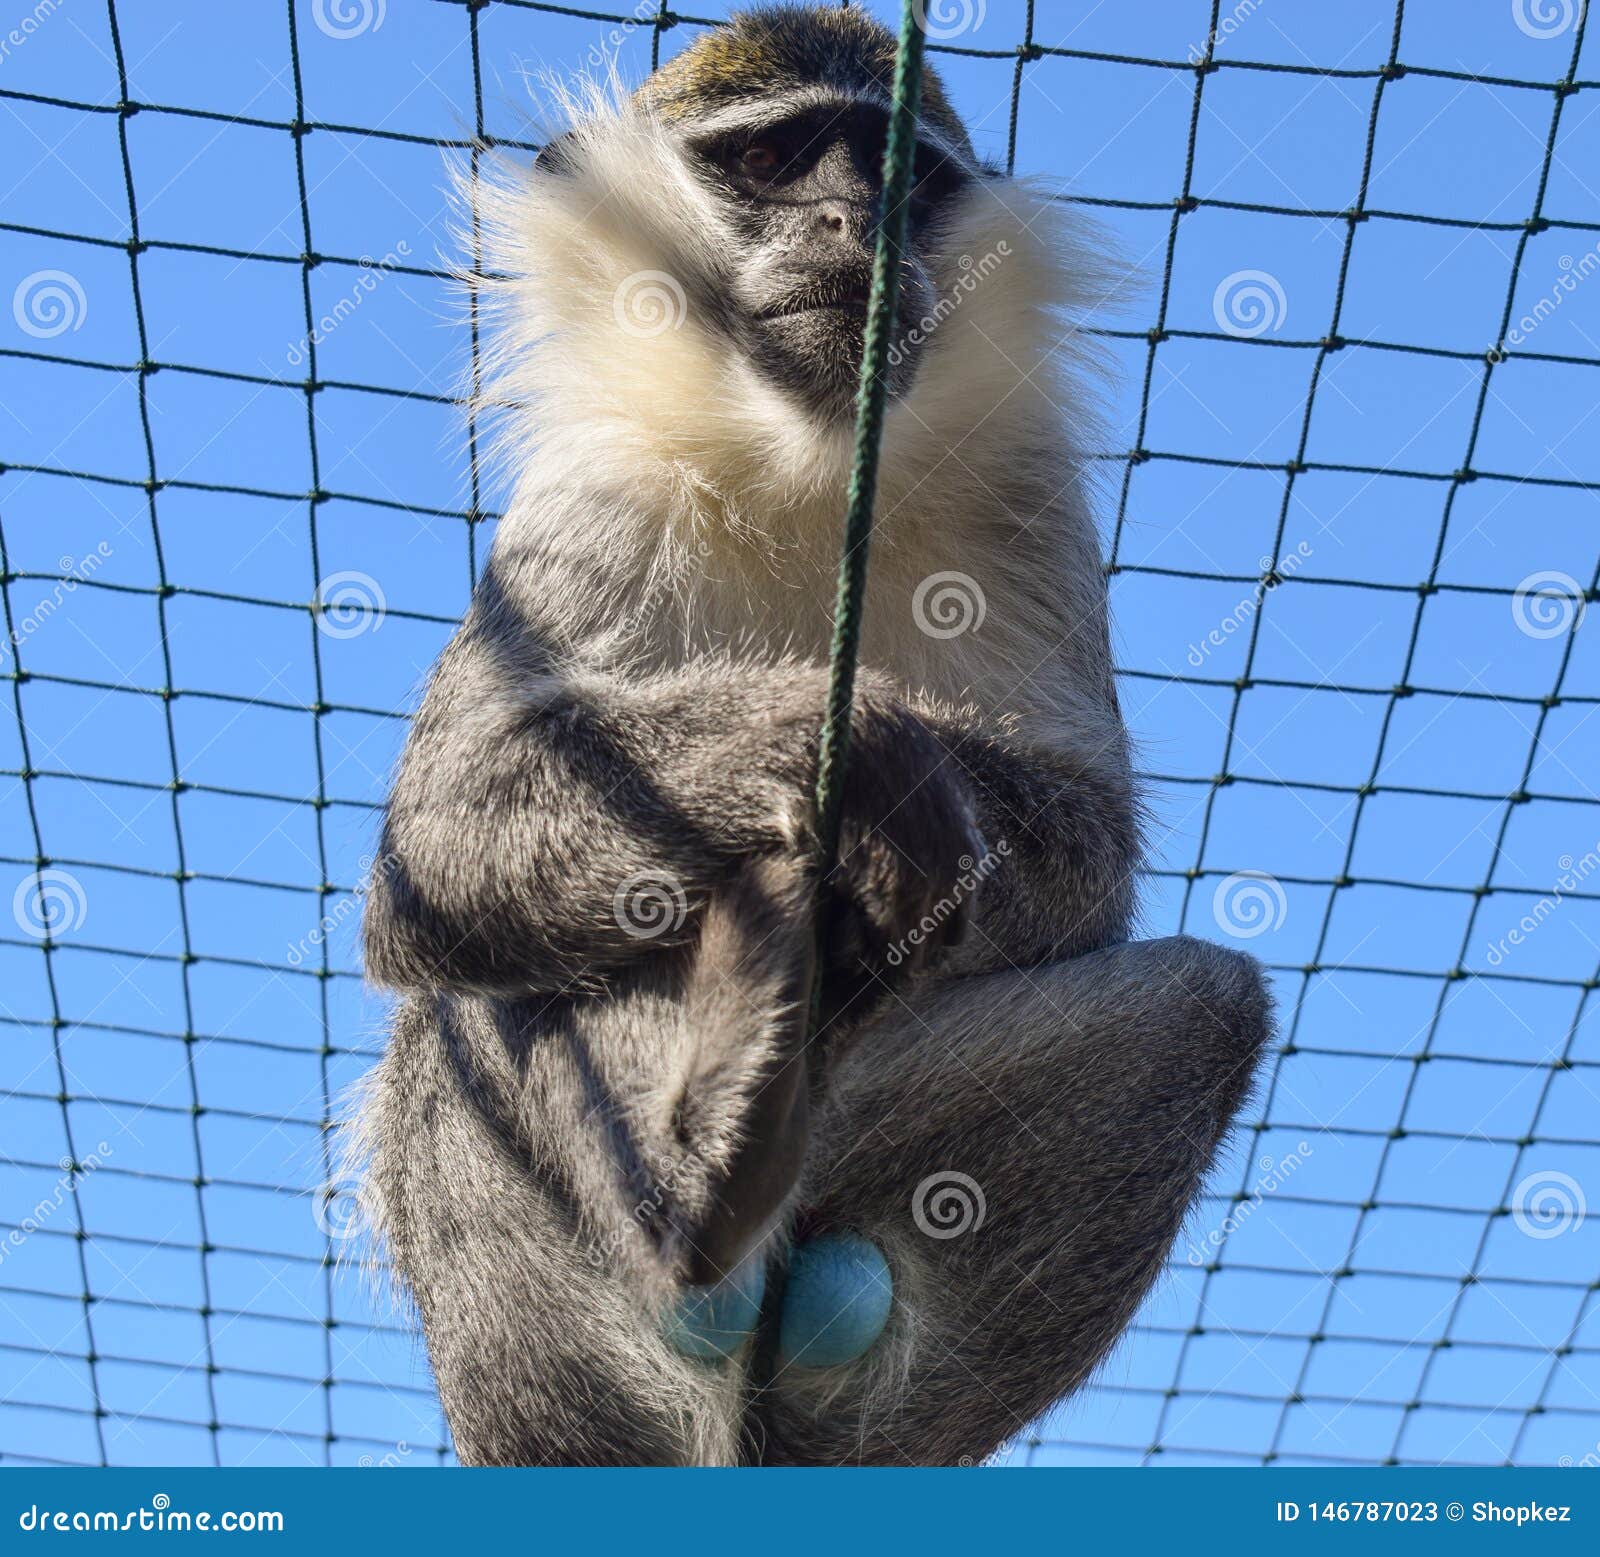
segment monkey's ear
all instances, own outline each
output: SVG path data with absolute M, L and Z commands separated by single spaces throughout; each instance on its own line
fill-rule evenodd
M 540 172 L 568 175 L 575 171 L 575 155 L 577 148 L 576 131 L 568 130 L 553 137 L 544 144 L 535 158 L 534 167 Z

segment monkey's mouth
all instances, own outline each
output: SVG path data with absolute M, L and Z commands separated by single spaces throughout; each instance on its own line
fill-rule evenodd
M 747 316 L 752 328 L 748 343 L 753 359 L 769 378 L 829 419 L 847 420 L 852 413 L 866 338 L 872 275 L 866 267 L 853 267 L 820 276 L 786 276 L 762 298 L 752 298 Z M 914 377 L 919 353 L 913 344 L 891 355 L 889 367 L 890 392 L 896 396 L 907 391 Z M 896 336 L 906 335 L 913 304 L 920 314 L 921 295 L 914 276 L 904 277 Z
M 850 280 L 819 287 L 815 286 L 781 299 L 758 310 L 755 317 L 763 322 L 822 312 L 833 312 L 864 316 L 870 300 L 870 281 Z

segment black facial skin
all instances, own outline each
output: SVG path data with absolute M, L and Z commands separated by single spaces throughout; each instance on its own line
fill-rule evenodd
M 690 144 L 711 184 L 731 206 L 733 226 L 745 254 L 739 259 L 735 284 L 739 333 L 750 357 L 770 380 L 828 420 L 849 415 L 859 376 L 881 200 L 886 114 L 865 106 L 812 110 L 739 135 Z M 922 347 L 906 334 L 936 301 L 923 255 L 940 216 L 970 176 L 935 145 L 921 144 L 916 159 L 907 254 L 901 277 L 898 363 L 889 369 L 891 394 L 904 394 L 913 380 Z

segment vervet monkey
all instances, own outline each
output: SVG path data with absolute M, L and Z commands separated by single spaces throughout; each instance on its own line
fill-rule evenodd
M 838 872 L 823 963 L 824 1043 L 806 1044 L 806 992 L 814 970 L 813 782 L 895 49 L 890 33 L 854 9 L 758 7 L 703 35 L 627 99 L 590 101 L 532 169 L 468 191 L 488 247 L 481 298 L 498 316 L 491 396 L 515 407 L 503 441 L 516 483 L 482 580 L 418 712 L 389 804 L 365 922 L 369 976 L 405 995 L 362 1111 L 369 1198 L 393 1267 L 417 1303 L 459 1458 L 470 1464 L 938 1463 L 985 1456 L 1091 1374 L 1156 1278 L 1270 1033 L 1269 999 L 1252 960 L 1189 938 L 1132 942 L 1141 814 L 1113 678 L 1103 575 L 1082 448 L 1092 429 L 1073 314 L 1096 277 L 1096 257 L 1058 201 L 983 166 L 933 71 L 926 76 Z M 871 1239 L 893 1273 L 888 1329 L 857 1362 L 752 1376 L 755 1341 L 721 1363 L 687 1357 L 665 1338 L 663 1317 L 689 1284 L 785 1261 L 796 1244 L 840 1231 Z

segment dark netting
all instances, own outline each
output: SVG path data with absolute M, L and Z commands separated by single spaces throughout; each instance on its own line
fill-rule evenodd
M 1513 343 L 1524 261 L 1549 234 L 1600 236 L 1600 219 L 1545 205 L 1559 133 L 1600 81 L 1577 79 L 1587 20 L 1575 9 L 1554 80 L 1432 68 L 1406 58 L 1404 2 L 1385 45 L 1359 65 L 1253 59 L 1217 48 L 1231 15 L 1215 2 L 1195 58 L 1158 58 L 1042 44 L 1029 0 L 1013 47 L 933 42 L 934 59 L 1010 62 L 1004 161 L 1016 165 L 1027 84 L 1078 61 L 1183 79 L 1191 95 L 1181 184 L 1168 199 L 1062 196 L 1104 210 L 1164 214 L 1165 244 L 1149 326 L 1100 330 L 1144 365 L 1132 446 L 1101 455 L 1116 471 L 1108 556 L 1112 578 L 1216 583 L 1250 596 L 1241 668 L 1124 666 L 1124 686 L 1189 684 L 1220 700 L 1226 730 L 1214 772 L 1150 770 L 1159 806 L 1200 802 L 1193 858 L 1153 865 L 1150 884 L 1176 924 L 1210 935 L 1212 891 L 1277 857 L 1216 863 L 1212 821 L 1230 790 L 1322 797 L 1347 808 L 1337 867 L 1264 876 L 1316 927 L 1295 957 L 1270 956 L 1283 1011 L 1281 1041 L 1237 1155 L 1202 1207 L 1200 1234 L 1173 1257 L 1173 1292 L 1143 1313 L 1126 1355 L 1085 1398 L 1021 1433 L 1015 1455 L 1032 1460 L 1581 1461 L 1600 1440 L 1600 1259 L 1581 1185 L 1600 1157 L 1600 1128 L 1547 1123 L 1546 1102 L 1569 1080 L 1595 1098 L 1600 1049 L 1585 1023 L 1600 976 L 1600 948 L 1539 973 L 1478 964 L 1492 904 L 1549 902 L 1550 883 L 1508 884 L 1495 873 L 1518 815 L 1546 803 L 1597 818 L 1595 794 L 1540 785 L 1541 748 L 1553 720 L 1588 717 L 1600 693 L 1576 629 L 1600 590 L 1600 560 L 1556 603 L 1563 615 L 1554 680 L 1525 693 L 1435 682 L 1418 656 L 1426 615 L 1447 597 L 1528 602 L 1527 580 L 1455 582 L 1441 570 L 1463 492 L 1492 484 L 1519 489 L 1535 522 L 1545 493 L 1595 496 L 1600 481 L 1496 467 L 1479 449 L 1496 374 L 1600 367 L 1600 352 L 1553 353 Z M 288 4 L 283 49 L 293 114 L 269 118 L 141 98 L 130 84 L 127 1 L 107 0 L 114 98 L 23 92 L 0 74 L 0 103 L 66 135 L 80 119 L 113 126 L 127 205 L 118 235 L 0 221 L 18 275 L 43 253 L 64 271 L 127 258 L 129 350 L 96 361 L 40 338 L 0 346 L 13 396 L 64 372 L 132 389 L 143 470 L 12 462 L 0 419 L 0 559 L 14 718 L 2 859 L 17 887 L 18 932 L 0 936 L 14 992 L 4 1000 L 6 1228 L 15 1237 L 0 1265 L 0 1458 L 28 1464 L 172 1460 L 415 1463 L 449 1456 L 444 1426 L 405 1328 L 336 1267 L 346 1210 L 328 1128 L 343 1091 L 374 1054 L 377 1027 L 343 934 L 380 790 L 329 781 L 358 739 L 391 753 L 411 697 L 352 698 L 327 670 L 342 613 L 371 611 L 340 573 L 347 526 L 375 519 L 447 527 L 472 580 L 496 516 L 476 421 L 468 421 L 464 505 L 397 501 L 323 478 L 336 453 L 318 404 L 331 396 L 454 410 L 454 395 L 320 372 L 318 276 L 368 274 L 372 257 L 331 251 L 307 148 L 328 137 L 437 148 L 476 160 L 482 147 L 535 148 L 486 122 L 484 29 L 493 13 L 514 11 L 648 36 L 652 66 L 671 37 L 717 21 L 653 4 L 631 14 L 516 0 L 392 0 L 390 25 L 422 10 L 453 13 L 470 53 L 471 102 L 454 137 L 309 117 L 302 68 L 311 6 Z M 1535 197 L 1523 219 L 1480 221 L 1368 205 L 1381 114 L 1411 79 L 1492 87 L 1545 105 Z M 1358 185 L 1338 210 L 1214 198 L 1195 171 L 1206 96 L 1230 72 L 1330 81 L 1370 98 Z M 1291 337 L 1169 324 L 1185 225 L 1203 211 L 1336 226 L 1343 236 L 1331 314 Z M 1372 229 L 1414 224 L 1515 240 L 1488 351 L 1346 335 L 1351 257 Z M 238 127 L 280 136 L 298 189 L 297 231 L 279 247 L 172 240 L 150 219 L 132 126 L 154 118 L 198 139 Z M 1453 467 L 1314 458 L 1311 425 L 1333 361 L 1344 353 L 1456 363 L 1475 377 L 1475 409 Z M 166 255 L 202 256 L 297 278 L 306 341 L 298 377 L 169 360 L 147 319 L 148 269 Z M 1277 460 L 1163 449 L 1148 438 L 1153 384 L 1175 341 L 1291 355 L 1304 372 L 1293 455 Z M 1271 477 L 1277 521 L 1260 570 L 1177 567 L 1129 559 L 1130 494 L 1141 470 L 1165 464 Z M 158 387 L 175 379 L 303 396 L 306 481 L 175 476 L 158 458 Z M 1403 482 L 1435 532 L 1430 559 L 1400 580 L 1290 573 L 1297 488 L 1318 473 Z M 1291 592 L 1334 589 L 1404 608 L 1403 663 L 1393 682 L 1257 670 L 1264 626 Z M 1270 693 L 1333 692 L 1374 711 L 1376 751 L 1360 772 L 1310 779 L 1242 771 L 1235 746 L 1242 710 Z M 1330 973 L 1396 988 L 1420 1035 L 1387 1059 L 1380 1118 L 1349 1123 L 1326 1095 L 1284 1082 L 1294 1065 L 1326 1075 L 1357 1053 L 1306 1029 Z M 1516 783 L 1394 783 L 1384 771 L 1400 709 L 1430 697 L 1522 711 Z M 167 544 L 199 500 L 219 515 L 291 515 L 303 538 L 303 590 L 226 591 L 196 582 Z M 1362 825 L 1383 797 L 1475 805 L 1487 819 L 1488 870 L 1466 884 L 1362 866 Z M 309 690 L 238 692 L 196 683 L 173 654 L 172 615 L 198 604 L 237 612 L 240 635 L 295 624 L 310 660 Z M 30 665 L 40 594 L 71 614 L 101 596 L 154 616 L 157 653 L 125 678 Z M 141 510 L 150 576 L 139 582 L 71 559 L 43 567 L 25 529 L 91 488 L 120 513 Z M 196 778 L 200 737 L 233 711 L 310 734 L 314 771 L 305 787 Z M 1551 1000 L 1548 1052 L 1505 1054 L 1444 1041 L 1444 1018 L 1463 990 L 1524 990 Z M 215 801 L 304 831 L 301 869 L 215 868 L 185 844 Z M 1361 954 L 1329 954 L 1340 903 L 1402 918 L 1436 894 L 1465 906 L 1453 954 L 1383 954 L 1388 929 Z M 107 735 L 56 739 L 52 697 L 138 702 L 155 721 L 167 771 L 120 771 Z M 1482 1071 L 1488 1092 L 1532 1084 L 1534 1101 L 1521 1128 L 1485 1127 L 1480 1114 L 1418 1124 L 1412 1101 L 1440 1065 Z M 170 818 L 173 855 L 158 862 L 105 827 L 52 827 L 64 794 L 92 793 L 113 811 Z M 1534 1237 L 1510 1264 L 1496 1250 L 1506 1225 L 1543 1214 L 1524 1187 L 1550 1155 L 1569 1166 L 1561 1243 Z M 281 1040 L 272 1019 L 211 1020 L 214 989 L 233 977 L 315 1014 L 312 1036 Z M 1371 1258 L 1374 1228 L 1399 1215 L 1457 1239 L 1458 1268 Z M 464 581 L 441 579 L 434 610 L 380 602 L 380 616 L 435 648 L 459 613 Z M 106 1041 L 174 1072 L 173 1087 L 86 1085 Z M 1346 1143 L 1339 1169 L 1310 1191 L 1284 1169 L 1297 1136 Z M 1333 1227 L 1303 1262 L 1273 1258 L 1243 1236 L 1270 1216 L 1284 1229 Z M 1497 1148 L 1497 1190 L 1452 1196 L 1449 1147 Z M 159 974 L 170 998 L 142 1025 L 105 988 Z M 1390 1188 L 1401 1155 L 1438 1143 L 1434 1194 Z M 96 939 L 96 894 L 152 928 L 148 940 Z M 1305 1415 L 1366 1423 L 1351 1448 L 1306 1440 Z M 268 895 L 274 918 L 243 918 L 243 945 L 215 931 L 247 891 Z M 101 1149 L 112 1119 L 160 1133 L 161 1150 Z M 432 283 L 446 276 L 420 256 L 385 256 L 382 270 Z M 1272 1367 L 1215 1370 L 1206 1358 L 1219 1341 Z M 305 1106 L 260 1104 L 292 1070 Z M 1582 879 L 1555 896 L 1574 910 L 1600 898 Z M 233 1126 L 284 1149 L 239 1148 Z M 169 1223 L 146 1222 L 135 1208 L 160 1203 Z M 1458 1453 L 1437 1420 L 1460 1416 Z M 278 922 L 301 927 L 286 959 Z

